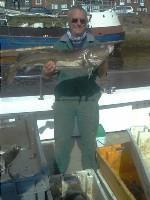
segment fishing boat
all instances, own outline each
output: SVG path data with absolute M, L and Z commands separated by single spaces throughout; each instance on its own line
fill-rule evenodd
M 143 147 L 143 142 L 149 143 L 149 128 L 140 128 L 139 125 L 149 125 L 149 115 L 150 109 L 149 105 L 150 99 L 150 87 L 129 88 L 118 90 L 110 94 L 103 93 L 99 101 L 100 124 L 102 123 L 106 132 L 106 143 L 101 147 L 97 147 L 97 152 L 99 167 L 96 173 L 91 169 L 82 170 L 81 161 L 81 154 L 76 144 L 71 154 L 71 161 L 67 172 L 68 174 L 63 176 L 55 175 L 48 176 L 46 170 L 44 174 L 45 165 L 47 166 L 53 175 L 54 151 L 54 144 L 55 146 L 54 135 L 53 104 L 55 99 L 53 95 L 45 95 L 43 100 L 40 100 L 38 96 L 0 98 L 0 118 L 1 122 L 0 126 L 1 146 L 1 155 L 14 144 L 18 144 L 21 148 L 17 156 L 13 158 L 9 170 L 11 177 L 1 168 L 2 173 L 1 178 L 2 197 L 8 196 L 15 197 L 15 193 L 22 199 L 28 197 L 25 199 L 35 199 L 34 196 L 43 197 L 39 200 L 45 200 L 44 195 L 50 193 L 48 200 L 54 200 L 52 189 L 57 189 L 61 184 L 61 178 L 63 178 L 62 183 L 63 186 L 61 191 L 64 195 L 69 186 L 75 193 L 78 188 L 77 184 L 81 182 L 81 188 L 88 196 L 90 200 L 94 199 L 115 200 L 125 199 L 133 200 L 138 199 L 145 200 L 149 200 L 150 191 L 149 172 L 149 157 L 142 157 L 142 153 L 135 143 L 137 142 L 139 147 Z M 39 135 L 43 149 L 39 144 Z M 59 195 L 59 190 L 55 190 Z M 21 168 L 19 163 L 22 163 Z
M 40 46 L 48 46 L 52 45 L 53 46 L 56 41 L 63 35 L 67 28 L 67 26 L 61 27 L 55 27 L 57 26 L 47 28 L 45 27 L 41 28 L 27 27 L 19 27 L 7 26 L 3 26 L 3 27 L 0 31 L 0 40 L 1 50 L 5 50 L 23 48 L 28 48 Z M 97 40 L 101 42 L 120 42 L 124 40 L 124 32 L 117 15 L 114 11 L 110 9 L 110 10 L 91 12 L 89 12 L 89 22 L 88 31 L 93 33 L 96 39 Z M 54 20 L 60 16 L 50 16 L 48 17 Z M 28 15 L 29 17 L 29 13 L 25 13 Z M 21 15 L 24 16 L 26 14 Z

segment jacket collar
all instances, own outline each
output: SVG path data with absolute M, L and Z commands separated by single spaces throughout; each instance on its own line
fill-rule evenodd
M 95 40 L 94 36 L 92 34 L 88 33 L 87 34 L 87 42 L 94 42 Z M 68 34 L 64 34 L 60 39 L 60 41 L 64 42 L 68 42 L 69 40 L 68 36 L 66 35 Z

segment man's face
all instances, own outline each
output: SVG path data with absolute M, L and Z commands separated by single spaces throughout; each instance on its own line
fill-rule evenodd
M 74 37 L 76 37 L 80 35 L 84 32 L 86 28 L 87 20 L 85 15 L 84 12 L 83 12 L 80 10 L 76 9 L 72 11 L 68 17 L 69 17 L 69 23 L 70 31 Z

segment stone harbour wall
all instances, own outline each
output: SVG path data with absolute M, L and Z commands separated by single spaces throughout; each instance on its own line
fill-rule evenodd
M 141 15 L 123 16 L 119 16 L 120 21 L 123 26 L 123 30 L 125 31 L 125 45 L 131 46 L 146 47 L 150 47 L 150 15 L 146 14 L 148 15 Z

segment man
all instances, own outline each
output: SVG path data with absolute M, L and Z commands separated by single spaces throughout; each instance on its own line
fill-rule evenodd
M 96 169 L 95 151 L 96 149 L 96 132 L 98 127 L 99 121 L 99 114 L 98 101 L 101 95 L 100 88 L 96 83 L 98 71 L 101 77 L 105 72 L 105 63 L 100 69 L 93 73 L 90 79 L 87 74 L 84 70 L 66 71 L 61 71 L 58 78 L 59 82 L 55 88 L 54 120 L 54 128 L 55 150 L 56 162 L 61 174 L 64 173 L 67 169 L 69 162 L 74 138 L 72 136 L 76 121 L 80 135 L 79 139 L 80 141 L 80 147 L 82 154 L 82 161 L 83 169 L 91 168 Z M 55 46 L 55 48 L 64 49 L 78 49 L 90 46 L 96 42 L 92 34 L 86 32 L 87 26 L 87 15 L 84 9 L 80 7 L 72 7 L 68 14 L 68 19 L 69 29 L 66 34 L 61 37 L 61 38 Z M 55 71 L 56 66 L 54 61 L 50 61 L 43 67 L 43 72 L 45 76 L 50 77 Z

